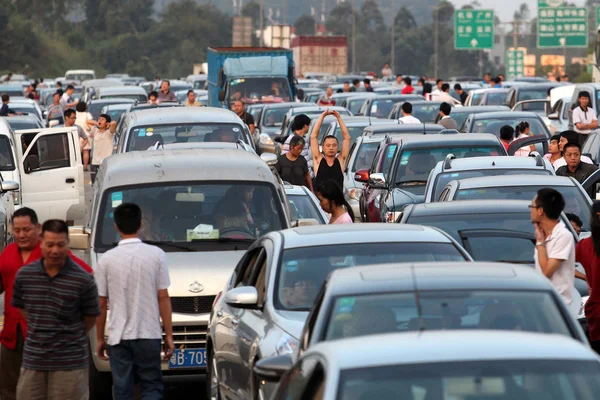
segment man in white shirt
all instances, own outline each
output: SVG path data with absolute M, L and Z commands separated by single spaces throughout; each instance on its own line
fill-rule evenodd
M 99 167 L 104 159 L 113 154 L 113 141 L 116 128 L 116 121 L 111 121 L 111 117 L 106 114 L 101 114 L 98 119 L 98 125 L 91 128 L 89 137 L 92 141 L 92 159 L 90 172 L 92 184 L 95 182 L 95 178 Z
M 593 130 L 598 128 L 598 121 L 595 110 L 589 106 L 591 102 L 589 91 L 581 91 L 578 96 L 579 106 L 572 110 L 572 116 L 574 129 L 579 135 L 579 144 L 583 147 L 584 143 L 588 136 Z
M 559 145 L 559 150 L 562 154 L 564 150 L 564 146 L 568 143 L 579 143 L 579 134 L 576 132 L 570 130 L 561 132 L 560 136 Z M 556 171 L 561 167 L 567 165 L 564 156 L 554 161 L 553 166 Z M 581 162 L 589 164 L 594 164 L 592 160 L 589 157 L 581 155 Z
M 409 102 L 404 102 L 401 107 L 401 109 L 402 117 L 398 119 L 401 123 L 408 124 L 421 124 L 420 120 L 412 116 L 412 110 L 413 108 L 411 103 Z
M 60 100 L 59 104 L 63 110 L 63 112 L 70 108 L 76 107 L 77 103 L 78 102 L 74 101 L 74 100 L 72 96 L 74 92 L 74 86 L 72 85 L 68 85 Z
M 174 352 L 174 346 L 172 324 L 172 310 L 168 289 L 170 282 L 165 253 L 158 247 L 143 243 L 139 238 L 142 222 L 142 211 L 138 205 L 130 203 L 123 203 L 114 210 L 114 221 L 121 238 L 118 246 L 106 252 L 100 259 L 94 275 L 98 288 L 101 313 L 96 322 L 97 332 L 97 352 L 100 359 L 109 360 L 112 372 L 114 396 L 116 400 L 133 399 L 135 383 L 141 384 L 141 398 L 163 398 L 164 388 L 162 377 L 160 352 L 164 350 L 164 359 L 168 360 Z M 108 324 L 108 339 L 105 343 L 105 327 L 109 299 L 111 315 Z M 163 324 L 165 335 L 165 349 L 161 349 L 162 330 L 160 320 Z
M 560 192 L 549 188 L 545 188 L 538 191 L 530 206 L 530 212 L 531 220 L 534 225 L 536 234 L 535 261 L 536 269 L 548 278 L 568 306 L 572 303 L 572 294 L 575 276 L 575 244 L 573 236 L 560 219 L 561 214 L 565 206 L 565 201 Z

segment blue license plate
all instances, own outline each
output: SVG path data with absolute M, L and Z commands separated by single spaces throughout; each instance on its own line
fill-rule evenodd
M 173 354 L 169 360 L 169 368 L 199 368 L 206 367 L 206 349 L 192 349 L 178 350 L 176 349 Z

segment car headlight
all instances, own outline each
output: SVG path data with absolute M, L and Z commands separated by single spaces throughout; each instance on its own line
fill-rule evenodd
M 262 133 L 259 136 L 259 140 L 260 144 L 267 145 L 274 145 L 274 142 L 268 134 Z
M 585 306 L 589 298 L 589 296 L 583 296 L 581 299 L 580 310 L 579 308 L 578 319 L 586 318 L 585 317 Z
M 298 340 L 294 338 L 289 335 L 284 333 L 277 343 L 276 348 L 276 355 L 292 354 L 295 352 L 298 346 Z
M 349 196 L 350 198 L 355 200 L 359 200 L 363 190 L 360 188 L 353 188 L 349 190 Z
M 21 198 L 20 197 L 20 190 L 16 190 L 12 192 L 13 199 L 14 205 L 19 205 L 20 203 Z

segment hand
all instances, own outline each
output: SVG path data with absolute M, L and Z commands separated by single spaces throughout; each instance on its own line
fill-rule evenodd
M 173 354 L 175 348 L 172 336 L 168 336 L 165 338 L 164 349 L 164 360 L 169 360 Z
M 336 117 L 336 118 L 340 118 L 341 117 L 340 113 L 336 110 L 332 110 L 331 112 L 330 110 L 330 115 L 332 115 Z
M 101 360 L 105 360 L 105 361 L 109 359 L 108 353 L 108 349 L 106 344 L 103 339 L 102 341 L 98 341 L 97 346 L 97 352 L 98 356 Z
M 117 126 L 117 122 L 115 121 L 113 121 L 109 124 L 112 126 L 116 127 Z
M 536 242 L 544 242 L 546 238 L 546 237 L 545 233 L 541 227 L 538 223 L 534 223 L 535 232 L 536 238 Z

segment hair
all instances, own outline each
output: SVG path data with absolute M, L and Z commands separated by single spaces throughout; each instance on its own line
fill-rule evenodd
M 162 87 L 162 83 L 167 83 L 170 87 L 170 81 L 166 79 L 164 79 L 163 81 L 162 79 L 161 85 Z
M 487 72 L 483 75 L 486 76 L 491 76 L 491 73 L 489 72 Z
M 14 222 L 15 217 L 16 218 L 23 217 L 29 217 L 31 221 L 32 224 L 36 225 L 40 224 L 39 223 L 38 217 L 36 213 L 33 209 L 26 207 L 22 207 L 14 212 L 11 218 L 11 222 L 15 223 Z
M 370 84 L 371 80 L 369 79 L 364 79 L 363 82 L 365 85 Z
M 412 79 L 410 77 L 406 77 L 405 79 L 404 77 L 404 81 L 406 85 L 412 85 Z
M 427 94 L 432 92 L 432 87 L 431 83 L 427 82 L 426 81 L 423 85 L 423 96 L 425 96 Z
M 332 135 L 325 135 L 321 143 L 323 146 L 327 139 L 328 140 L 335 140 L 338 144 L 339 146 L 339 141 L 336 136 Z
M 531 126 L 530 125 L 527 121 L 522 121 L 516 126 L 515 131 L 516 135 L 518 135 L 522 133 Z
M 87 106 L 85 102 L 80 101 L 76 106 L 76 111 L 79 112 L 86 112 L 87 110 Z
M 35 98 L 34 94 L 33 93 L 29 93 L 27 96 L 28 99 L 34 100 Z
M 55 219 L 51 219 L 44 222 L 42 226 L 42 236 L 47 232 L 59 234 L 64 234 L 68 237 L 69 236 L 68 227 L 67 223 L 63 220 Z
M 301 88 L 300 87 L 297 91 L 297 98 L 302 100 L 304 97 L 304 90 Z
M 111 115 L 105 114 L 100 114 L 99 118 L 103 118 L 105 119 L 107 123 L 111 123 L 112 119 L 110 116 Z
M 514 138 L 514 134 L 515 134 L 514 130 L 511 126 L 507 125 L 505 125 L 500 128 L 500 135 L 501 139 L 506 140 L 511 140 Z
M 493 82 L 497 84 L 500 84 L 502 82 L 500 78 L 498 77 L 496 77 L 492 79 Z
M 340 88 L 336 90 L 336 93 L 343 93 L 343 89 Z
M 588 97 L 586 98 L 590 99 L 590 94 L 589 92 L 584 90 L 585 91 L 581 91 L 578 96 L 578 99 L 581 99 L 583 97 Z
M 594 201 L 591 210 L 591 223 L 590 227 L 594 250 L 596 256 L 600 256 L 600 201 Z
M 134 234 L 140 230 L 142 221 L 142 212 L 139 205 L 132 203 L 123 203 L 114 210 L 114 220 L 117 227 L 120 232 L 127 235 Z
M 310 126 L 311 120 L 306 114 L 300 114 L 296 116 L 295 116 L 294 120 L 292 124 L 292 131 L 297 131 L 302 129 L 306 126 Z
M 354 219 L 354 214 L 351 207 L 346 200 L 342 189 L 337 182 L 332 180 L 328 180 L 320 184 L 316 191 L 321 194 L 321 196 L 339 206 L 344 206 L 346 210 L 350 216 L 353 221 Z
M 561 135 L 559 134 L 555 135 L 553 135 L 550 139 L 549 141 L 553 141 L 554 140 L 558 142 L 560 141 Z
M 425 83 L 425 79 L 423 78 L 419 78 L 418 83 L 421 83 L 423 86 Z
M 63 95 L 58 91 L 57 90 L 54 94 L 53 92 L 53 97 L 58 95 L 59 97 Z
M 290 148 L 297 147 L 295 146 L 301 145 L 304 147 L 305 143 L 306 145 L 306 141 L 303 137 L 296 135 L 295 135 L 291 138 L 290 143 Z
M 189 96 L 190 93 L 194 93 L 195 94 L 194 90 L 190 89 L 189 91 L 188 89 L 187 95 Z
M 560 133 L 560 138 L 564 137 L 567 141 L 569 143 L 579 143 L 579 134 L 576 132 L 571 130 L 567 130 Z
M 64 90 L 62 88 L 58 88 L 56 92 L 57 93 L 61 96 L 64 94 Z
M 441 87 L 442 92 L 444 92 L 449 91 L 450 87 L 451 86 L 447 83 L 443 83 Z
M 1 100 L 3 101 L 1 102 L 7 102 L 11 99 L 10 98 L 8 94 L 2 94 Z
M 69 118 L 73 115 L 76 114 L 76 111 L 71 108 L 68 109 L 64 111 L 64 116 L 65 118 Z
M 344 81 L 343 83 L 344 85 L 348 84 L 349 86 L 350 82 L 348 81 Z
M 411 114 L 413 109 L 412 104 L 409 102 L 404 102 L 401 106 L 401 108 L 404 113 Z
M 61 81 L 57 81 L 55 84 L 58 88 L 62 88 L 62 83 Z
M 443 82 L 443 80 L 438 78 L 437 80 L 436 78 L 436 85 L 440 83 L 441 82 Z
M 66 89 L 67 91 L 69 90 L 73 90 L 76 88 L 71 84 L 69 84 Z
M 582 221 L 576 214 L 570 213 L 565 213 L 566 216 L 569 221 L 574 223 L 579 227 L 581 228 L 583 226 L 583 222 Z
M 156 91 L 152 91 L 149 93 L 149 97 L 154 97 L 158 98 L 158 92 Z
M 563 148 L 563 152 L 567 152 L 565 151 L 569 148 L 576 147 L 579 151 L 581 154 L 581 145 L 578 143 L 570 142 L 566 144 L 565 144 Z
M 457 91 L 462 90 L 462 86 L 460 84 L 456 83 L 454 86 L 454 90 Z
M 358 79 L 354 79 L 352 82 L 353 86 L 354 85 L 360 84 L 360 80 Z
M 442 102 L 439 109 L 445 116 L 450 115 L 452 107 L 451 107 L 449 103 L 445 102 Z
M 565 201 L 561 193 L 554 189 L 550 188 L 544 188 L 537 191 L 536 205 L 542 209 L 548 218 L 554 220 L 558 220 L 565 206 Z

